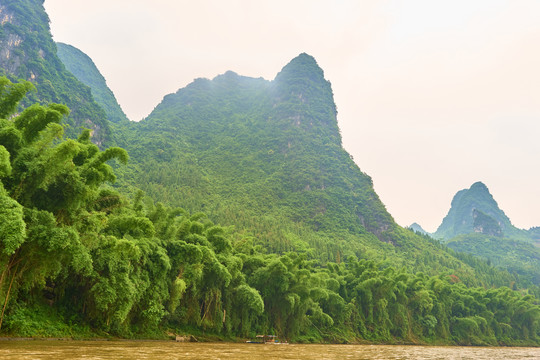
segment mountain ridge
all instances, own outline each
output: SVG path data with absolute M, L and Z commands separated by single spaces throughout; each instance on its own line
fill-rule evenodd
M 118 103 L 113 92 L 108 87 L 105 79 L 96 66 L 90 57 L 80 50 L 68 44 L 56 42 L 57 50 L 57 54 L 68 70 L 78 79 L 86 85 L 90 87 L 93 96 L 96 101 L 106 111 L 108 120 L 114 123 L 129 121 L 129 120 Z

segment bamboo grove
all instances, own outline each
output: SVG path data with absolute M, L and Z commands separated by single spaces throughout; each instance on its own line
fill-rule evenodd
M 193 213 L 156 203 L 137 190 L 125 195 L 110 185 L 116 180 L 112 165 L 129 161 L 127 152 L 116 146 L 102 151 L 91 142 L 91 132 L 84 129 L 76 140 L 64 138 L 61 122 L 69 111 L 63 104 L 33 105 L 22 110 L 16 106 L 33 87 L 29 82 L 13 83 L 0 77 L 0 335 L 5 336 L 83 336 L 160 337 L 167 332 L 212 334 L 224 338 L 246 338 L 258 333 L 272 333 L 295 342 L 359 342 L 468 344 L 479 345 L 540 345 L 540 308 L 538 299 L 524 290 L 516 291 L 509 288 L 467 287 L 456 274 L 445 273 L 434 276 L 411 272 L 350 255 L 326 264 L 302 252 L 268 253 L 250 235 L 214 223 L 203 213 Z

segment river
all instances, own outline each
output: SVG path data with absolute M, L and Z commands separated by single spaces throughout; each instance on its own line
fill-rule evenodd
M 487 360 L 540 359 L 540 348 L 452 347 L 377 345 L 302 345 L 298 344 L 280 345 L 273 345 L 226 343 L 178 343 L 170 341 L 82 341 L 24 340 L 26 341 L 0 341 L 0 360 L 43 359 L 167 359 L 262 359 L 266 360 L 275 359 L 285 360 L 290 359 L 383 359 L 387 360 L 408 359 L 422 360 L 427 359 L 483 359 Z

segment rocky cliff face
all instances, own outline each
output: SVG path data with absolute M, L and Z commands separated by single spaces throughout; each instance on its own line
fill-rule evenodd
M 82 126 L 93 130 L 93 141 L 99 145 L 103 144 L 110 135 L 109 125 L 104 111 L 93 99 L 90 89 L 74 77 L 65 67 L 57 55 L 57 49 L 50 32 L 49 25 L 49 19 L 43 7 L 43 1 L 37 0 L 1 0 L 0 5 L 0 74 L 8 77 L 13 81 L 24 79 L 33 83 L 37 87 L 37 92 L 29 94 L 26 104 L 37 102 L 46 103 L 61 103 L 66 105 L 72 110 L 66 122 L 71 126 L 67 131 L 69 136 L 76 136 Z
M 18 70 L 22 62 L 19 54 L 17 54 L 16 49 L 21 45 L 22 37 L 18 34 L 11 32 L 7 32 L 9 33 L 0 35 L 0 67 L 9 73 L 15 74 Z M 14 12 L 9 10 L 5 5 L 1 4 L 0 7 L 0 24 L 4 33 L 4 28 L 15 27 L 14 18 Z
M 474 209 L 472 214 L 473 220 L 473 231 L 476 233 L 480 233 L 486 235 L 496 236 L 500 237 L 504 235 L 500 223 L 493 218 L 485 214 L 481 210 Z

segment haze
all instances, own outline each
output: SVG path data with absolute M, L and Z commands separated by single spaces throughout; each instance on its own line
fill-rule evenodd
M 518 228 L 540 227 L 540 20 L 540 1 L 305 1 L 261 1 L 93 0 L 45 0 L 45 7 L 51 19 L 51 30 L 55 40 L 73 45 L 90 56 L 103 74 L 127 115 L 137 121 L 147 116 L 166 94 L 174 92 L 199 77 L 212 78 L 230 69 L 242 75 L 272 79 L 283 66 L 302 51 L 313 55 L 332 83 L 344 145 L 362 170 L 372 177 L 376 191 L 398 223 L 405 226 L 418 221 L 427 231 L 435 231 L 448 211 L 453 194 L 477 181 L 485 182 L 501 207 Z

